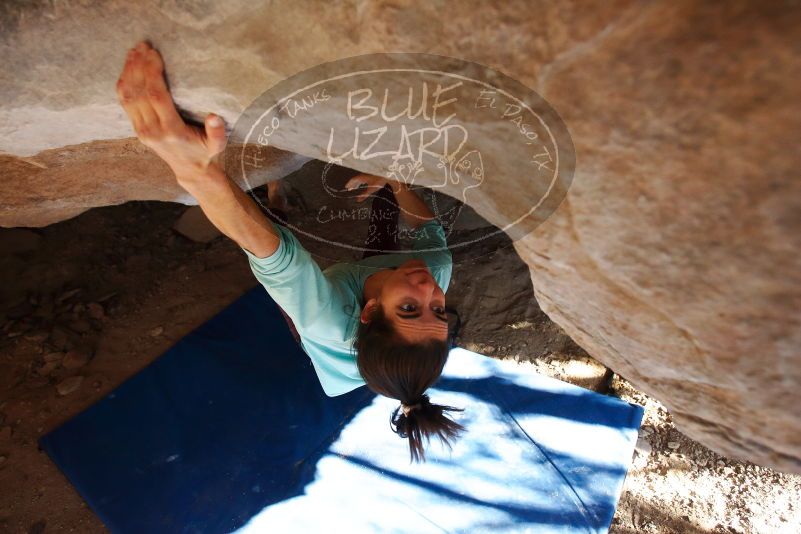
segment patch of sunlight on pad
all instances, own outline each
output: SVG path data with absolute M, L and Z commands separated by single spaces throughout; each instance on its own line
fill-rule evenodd
M 324 517 L 336 517 L 336 524 L 329 525 L 331 532 L 364 532 L 367 524 L 373 532 L 529 532 L 603 532 L 589 526 L 600 523 L 594 507 L 586 502 L 591 497 L 621 489 L 622 476 L 594 493 L 576 490 L 569 480 L 571 476 L 600 475 L 593 466 L 599 451 L 618 460 L 620 455 L 612 449 L 623 447 L 622 454 L 630 460 L 633 447 L 632 437 L 621 437 L 619 431 L 594 424 L 534 413 L 510 416 L 506 408 L 484 394 L 449 390 L 446 381 L 430 391 L 432 402 L 467 408 L 454 417 L 468 429 L 449 451 L 435 440 L 426 448 L 428 463 L 410 464 L 407 442 L 389 431 L 389 416 L 399 403 L 380 395 L 350 421 L 316 466 L 315 479 L 307 485 L 303 495 L 266 507 L 238 532 L 317 532 Z M 518 363 L 494 360 L 463 349 L 453 349 L 442 378 L 469 381 L 494 380 L 569 397 L 582 394 L 582 389 L 535 373 L 534 366 L 522 373 Z M 572 456 L 588 465 L 575 464 L 575 471 L 567 474 L 552 461 L 551 454 Z

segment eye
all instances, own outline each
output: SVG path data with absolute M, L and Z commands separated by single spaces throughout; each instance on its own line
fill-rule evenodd
M 445 315 L 446 313 L 445 309 L 442 307 L 436 306 L 431 309 L 437 314 L 440 315 Z
M 416 310 L 416 306 L 412 304 L 404 304 L 400 306 L 400 309 L 405 312 L 413 312 Z

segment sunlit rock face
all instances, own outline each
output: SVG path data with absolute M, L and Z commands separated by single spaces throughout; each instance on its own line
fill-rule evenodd
M 539 304 L 590 354 L 666 404 L 684 432 L 721 453 L 801 473 L 801 271 L 801 183 L 800 179 L 801 99 L 801 8 L 789 3 L 612 2 L 589 7 L 565 2 L 534 6 L 526 2 L 403 5 L 377 1 L 352 6 L 272 2 L 255 10 L 244 2 L 162 2 L 159 8 L 118 1 L 92 7 L 5 7 L 2 14 L 4 72 L 0 110 L 0 149 L 10 155 L 1 160 L 0 225 L 46 225 L 91 207 L 137 198 L 159 198 L 191 203 L 172 182 L 167 169 L 136 141 L 113 91 L 126 51 L 138 38 L 149 38 L 163 54 L 176 103 L 196 120 L 213 110 L 233 125 L 247 105 L 277 81 L 324 62 L 361 54 L 399 50 L 457 57 L 493 67 L 538 91 L 564 118 L 576 149 L 576 170 L 568 195 L 548 221 L 515 237 L 517 251 L 529 265 Z M 473 190 L 467 200 L 482 216 L 502 227 L 528 185 L 523 172 L 486 177 L 487 186 Z M 282 175 L 309 157 L 326 158 L 326 149 L 298 132 L 274 144 L 276 165 L 265 164 L 265 179 Z M 474 120 L 470 128 L 505 146 L 495 123 Z M 368 172 L 384 171 L 375 161 L 345 158 L 342 164 Z M 340 119 L 320 115 L 317 128 L 327 128 Z M 420 184 L 435 179 L 422 174 Z

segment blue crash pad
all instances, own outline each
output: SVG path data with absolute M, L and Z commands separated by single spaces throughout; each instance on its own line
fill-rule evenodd
M 433 401 L 466 408 L 457 418 L 468 430 L 449 452 L 435 441 L 427 448 L 428 463 L 410 464 L 407 444 L 389 430 L 389 415 L 398 402 L 371 393 L 364 387 L 334 399 L 324 395 L 309 360 L 292 338 L 277 307 L 261 286 L 254 288 L 96 404 L 43 437 L 39 443 L 111 531 L 124 533 L 227 532 L 438 532 L 607 532 L 632 455 L 643 411 L 639 407 L 537 374 L 530 366 L 496 360 L 459 348 L 453 349 L 443 376 L 430 393 Z

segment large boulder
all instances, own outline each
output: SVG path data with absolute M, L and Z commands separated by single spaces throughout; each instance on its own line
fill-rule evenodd
M 362 2 L 350 10 L 333 3 L 273 3 L 257 8 L 244 0 L 227 2 L 162 2 L 157 12 L 133 3 L 111 2 L 98 6 L 5 7 L 2 13 L 4 71 L 0 109 L 0 150 L 4 150 L 1 225 L 44 225 L 86 208 L 68 198 L 93 189 L 93 205 L 121 201 L 111 193 L 105 201 L 104 183 L 126 183 L 126 198 L 157 198 L 159 163 L 128 138 L 133 134 L 113 90 L 127 47 L 146 37 L 163 53 L 176 102 L 194 119 L 214 110 L 233 124 L 252 100 L 275 82 L 318 63 L 369 52 L 400 50 L 460 57 L 497 68 L 540 92 L 561 115 L 573 136 L 578 161 L 572 187 L 556 213 L 533 231 L 515 237 L 520 256 L 530 265 L 535 292 L 543 309 L 592 355 L 665 403 L 684 432 L 722 453 L 801 473 L 801 299 L 801 182 L 798 178 L 801 126 L 801 54 L 801 10 L 792 4 L 775 2 L 611 2 L 590 7 L 566 1 L 533 7 L 525 3 L 460 3 L 456 9 L 433 3 Z M 483 217 L 501 226 L 529 183 L 511 172 L 466 199 Z M 273 148 L 324 159 L 325 148 L 299 133 L 276 142 Z M 61 173 L 40 186 L 26 178 L 31 168 L 52 169 L 52 154 L 60 154 Z M 113 155 L 88 167 L 81 152 L 107 143 L 115 146 Z M 382 171 L 368 160 L 342 162 L 366 172 Z M 87 146 L 71 156 L 67 145 Z M 320 116 L 319 128 L 337 119 Z M 171 200 L 191 202 L 176 191 Z M 484 133 L 498 136 L 490 124 Z
M 550 70 L 548 77 L 540 81 L 542 90 L 569 125 L 579 155 L 574 185 L 556 216 L 516 245 L 532 269 L 535 294 L 544 311 L 594 356 L 664 402 L 684 432 L 722 453 L 801 473 L 801 311 L 801 150 L 797 147 L 801 134 L 801 9 L 778 3 L 680 3 L 650 4 L 631 18 L 623 18 L 595 43 Z

